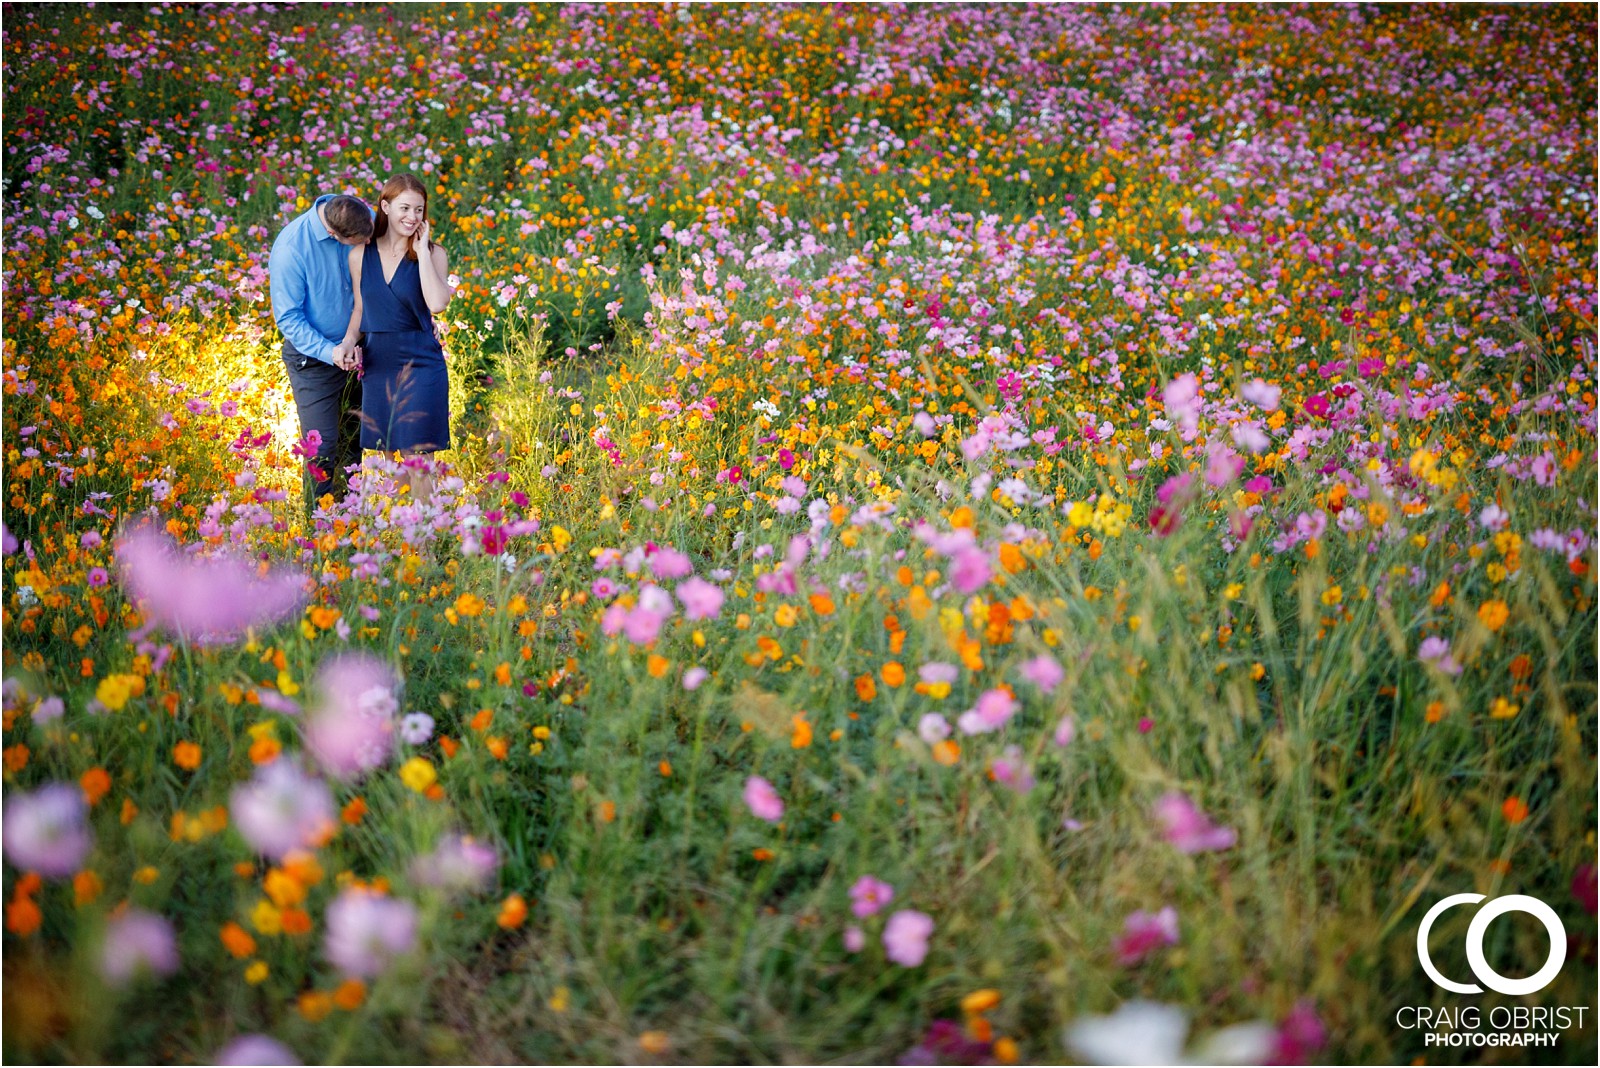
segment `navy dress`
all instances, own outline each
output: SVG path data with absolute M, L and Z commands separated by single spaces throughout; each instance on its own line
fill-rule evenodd
M 366 336 L 363 363 L 361 445 L 367 449 L 431 452 L 450 449 L 448 379 L 443 351 L 434 333 L 432 316 L 422 294 L 419 264 L 408 257 L 402 259 L 391 281 L 384 282 L 382 257 L 375 242 L 367 245 L 363 259 L 361 289 L 363 308 L 361 327 Z

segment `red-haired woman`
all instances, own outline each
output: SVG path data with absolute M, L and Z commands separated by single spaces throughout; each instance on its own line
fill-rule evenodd
M 443 311 L 453 296 L 445 250 L 430 241 L 426 189 L 414 176 L 403 174 L 391 178 L 382 189 L 371 243 L 351 248 L 349 261 L 355 292 L 355 308 L 345 342 L 352 346 L 364 332 L 361 447 L 405 454 L 408 460 L 450 448 L 448 378 L 443 351 L 434 331 L 433 316 Z M 431 464 L 422 462 L 406 464 L 406 480 L 416 501 L 426 501 L 432 494 Z

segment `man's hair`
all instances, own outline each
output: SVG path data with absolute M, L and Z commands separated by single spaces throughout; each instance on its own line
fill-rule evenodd
M 353 237 L 370 238 L 373 228 L 371 212 L 367 205 L 358 198 L 346 195 L 336 195 L 324 207 L 324 213 L 329 231 L 337 237 L 344 238 Z

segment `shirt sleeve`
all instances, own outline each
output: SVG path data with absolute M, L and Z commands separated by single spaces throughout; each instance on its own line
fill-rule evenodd
M 279 241 L 274 243 L 269 259 L 269 287 L 273 316 L 282 334 L 301 354 L 331 365 L 334 343 L 313 326 L 306 316 L 307 286 L 303 261 L 293 255 L 290 242 Z

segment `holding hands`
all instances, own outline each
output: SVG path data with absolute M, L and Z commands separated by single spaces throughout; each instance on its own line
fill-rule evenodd
M 332 351 L 333 365 L 344 371 L 354 371 L 359 369 L 361 365 L 361 347 L 356 345 L 347 345 L 342 343 L 335 346 Z

